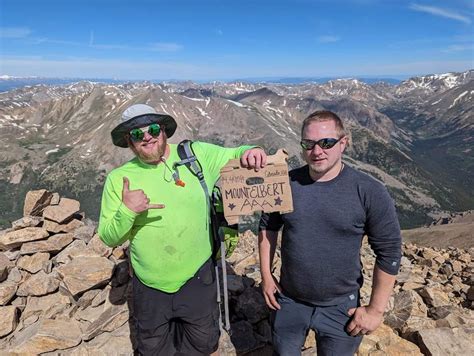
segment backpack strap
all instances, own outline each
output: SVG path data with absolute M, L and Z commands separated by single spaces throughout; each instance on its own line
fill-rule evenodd
M 208 222 L 212 233 L 213 241 L 213 257 L 216 256 L 216 252 L 218 248 L 219 239 L 218 238 L 218 226 L 216 218 L 216 212 L 212 203 L 212 196 L 206 183 L 204 175 L 202 171 L 202 167 L 192 148 L 193 141 L 189 140 L 184 140 L 179 143 L 177 148 L 178 154 L 181 159 L 181 161 L 174 163 L 173 167 L 176 172 L 178 171 L 176 168 L 181 165 L 185 165 L 193 175 L 197 177 L 200 183 L 205 196 L 206 203 L 210 218 Z
M 185 165 L 198 179 L 205 195 L 208 212 L 212 207 L 210 203 L 210 199 L 209 190 L 205 181 L 201 166 L 194 153 L 192 149 L 192 141 L 188 140 L 182 140 L 178 145 L 178 154 L 181 159 L 181 161 L 174 163 L 173 168 L 181 165 Z
M 205 195 L 207 207 L 207 211 L 210 212 L 210 226 L 213 239 L 213 259 L 216 254 L 217 249 L 220 247 L 221 253 L 221 262 L 223 278 L 224 309 L 225 321 L 225 326 L 223 326 L 222 318 L 219 318 L 219 325 L 221 329 L 224 327 L 230 336 L 230 326 L 229 309 L 227 283 L 227 276 L 225 256 L 225 243 L 223 237 L 219 232 L 219 227 L 217 223 L 217 215 L 211 200 L 210 192 L 204 178 L 201 165 L 194 153 L 192 149 L 192 141 L 188 140 L 184 140 L 179 143 L 177 148 L 178 154 L 181 160 L 173 165 L 173 167 L 177 173 L 177 166 L 184 165 L 198 178 Z M 220 287 L 218 269 L 217 263 L 215 267 L 217 283 L 217 301 L 220 313 L 221 313 L 221 306 L 222 302 L 220 292 Z

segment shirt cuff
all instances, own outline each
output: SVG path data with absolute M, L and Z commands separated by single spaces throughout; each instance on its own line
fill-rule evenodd
M 397 275 L 399 271 L 400 265 L 400 258 L 398 259 L 386 259 L 382 260 L 376 259 L 376 265 L 383 271 L 391 275 Z
M 123 203 L 119 206 L 118 212 L 130 218 L 135 219 L 135 218 L 138 214 L 131 210 Z

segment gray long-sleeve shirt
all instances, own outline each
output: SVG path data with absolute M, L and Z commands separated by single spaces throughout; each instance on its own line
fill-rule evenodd
M 346 165 L 337 177 L 327 182 L 314 182 L 309 175 L 308 165 L 303 167 L 290 171 L 290 183 L 292 191 L 294 209 L 293 213 L 283 214 L 275 213 L 263 214 L 260 223 L 260 230 L 278 231 L 283 225 L 281 252 L 282 258 L 281 278 L 280 282 L 285 294 L 296 299 L 318 305 L 329 305 L 341 303 L 350 294 L 357 293 L 363 282 L 360 259 L 360 249 L 363 236 L 368 234 L 368 241 L 375 253 L 377 266 L 385 272 L 394 275 L 398 273 L 401 255 L 401 240 L 400 229 L 393 201 L 383 184 L 369 176 Z

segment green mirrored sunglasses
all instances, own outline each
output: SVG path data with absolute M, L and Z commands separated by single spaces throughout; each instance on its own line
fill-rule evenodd
M 161 127 L 159 124 L 155 123 L 145 127 L 139 128 L 135 128 L 130 131 L 129 134 L 130 139 L 134 142 L 137 142 L 142 141 L 145 135 L 145 132 L 148 132 L 151 136 L 155 138 L 159 136 L 161 131 Z

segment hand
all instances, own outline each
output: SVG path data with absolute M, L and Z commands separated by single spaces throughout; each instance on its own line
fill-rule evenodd
M 141 213 L 150 209 L 161 209 L 165 207 L 163 204 L 150 204 L 150 200 L 146 195 L 141 189 L 137 190 L 130 190 L 129 187 L 130 182 L 127 177 L 123 177 L 122 201 L 128 208 L 136 213 Z
M 253 168 L 257 172 L 261 168 L 263 168 L 266 164 L 267 156 L 263 149 L 261 148 L 255 148 L 245 151 L 240 160 L 242 167 L 243 167 L 251 169 Z
M 281 292 L 281 288 L 279 284 L 276 280 L 273 275 L 270 275 L 270 276 L 266 278 L 262 277 L 262 283 L 261 283 L 263 295 L 265 299 L 266 303 L 270 309 L 275 310 L 279 309 L 281 308 L 279 304 L 276 300 L 275 295 L 277 292 Z
M 381 323 L 383 319 L 383 314 L 370 308 L 370 306 L 360 306 L 362 307 L 348 309 L 349 316 L 352 316 L 352 320 L 350 322 L 347 327 L 347 332 L 349 332 L 351 336 L 364 335 L 369 334 L 378 328 Z

